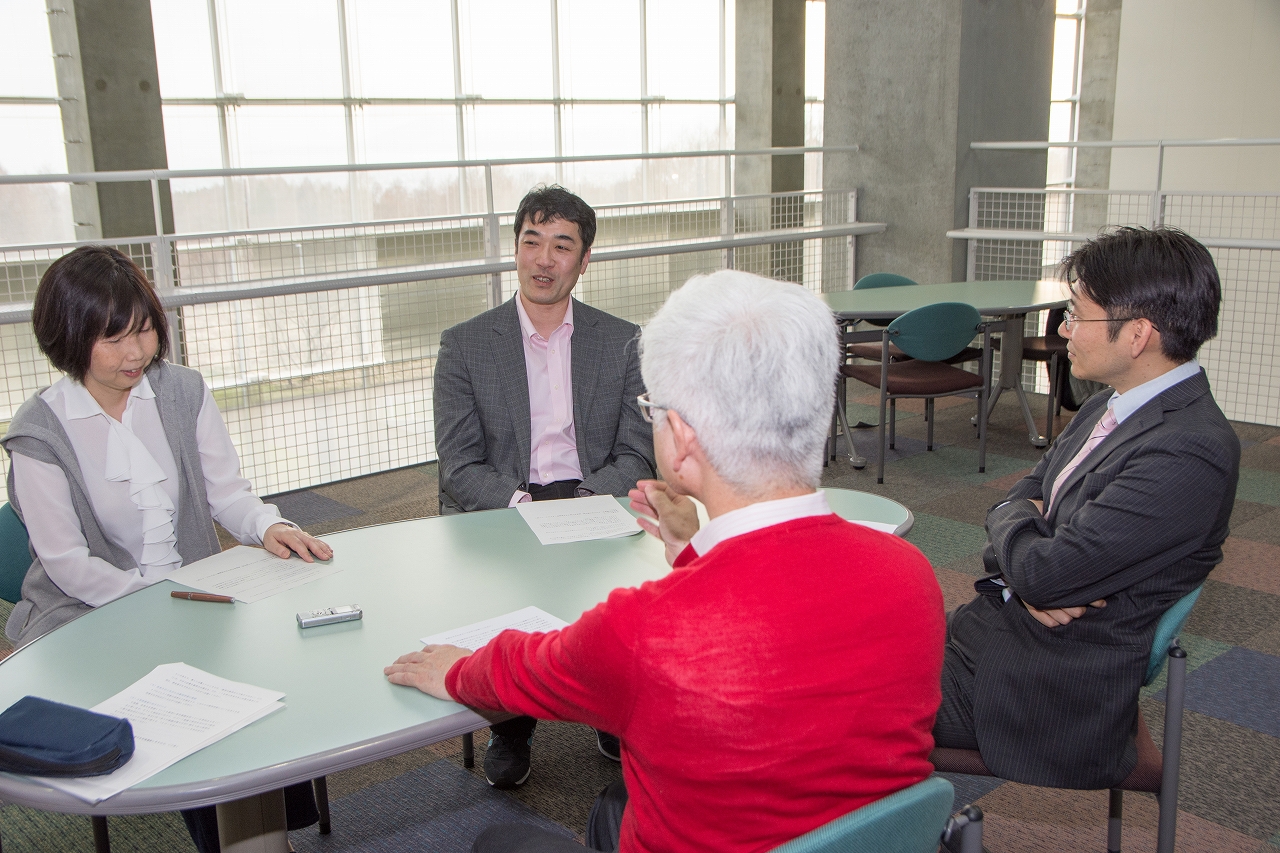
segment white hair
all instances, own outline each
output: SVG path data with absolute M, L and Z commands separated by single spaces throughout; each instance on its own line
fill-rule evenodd
M 827 432 L 833 411 L 839 350 L 835 317 L 819 297 L 800 286 L 739 271 L 727 270 L 694 277 L 673 293 L 645 327 L 641 339 L 641 371 L 652 402 L 676 412 L 694 428 L 707 458 L 719 476 L 739 491 L 755 498 L 778 486 L 818 486 Z

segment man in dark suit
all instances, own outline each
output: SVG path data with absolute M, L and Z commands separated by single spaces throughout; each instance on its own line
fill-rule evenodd
M 625 496 L 637 481 L 654 476 L 653 437 L 636 400 L 643 391 L 636 340 L 639 327 L 570 298 L 575 285 L 587 268 L 597 225 L 594 210 L 581 199 L 558 185 L 533 189 L 521 202 L 515 216 L 515 253 L 519 291 L 510 301 L 442 332 L 434 377 L 434 418 L 442 514 L 515 506 L 523 501 L 569 498 L 601 494 Z M 487 781 L 498 787 L 516 787 L 527 779 L 534 719 L 521 717 L 495 725 L 484 764 Z M 617 740 L 600 732 L 600 751 L 618 761 Z
M 1208 250 L 1180 230 L 1123 228 L 1084 245 L 1062 263 L 1073 296 L 1063 326 L 1074 376 L 1111 386 L 1087 401 L 1037 466 L 987 516 L 986 576 L 975 585 L 982 594 L 950 614 L 943 675 L 943 703 L 933 732 L 938 746 L 979 750 L 987 766 L 999 776 L 1024 783 L 1077 788 L 1105 788 L 1122 781 L 1137 763 L 1134 742 L 1138 695 L 1159 618 L 1171 604 L 1200 585 L 1220 559 L 1235 495 L 1240 453 L 1239 440 L 1212 397 L 1206 375 L 1193 358 L 1203 342 L 1215 335 L 1221 295 L 1218 274 Z

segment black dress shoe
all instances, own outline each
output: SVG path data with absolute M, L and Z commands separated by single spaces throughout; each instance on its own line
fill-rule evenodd
M 497 789 L 508 789 L 515 788 L 525 783 L 531 772 L 531 737 L 525 740 L 499 736 L 494 736 L 489 740 L 483 763 L 484 774 L 488 783 Z
M 616 762 L 620 762 L 621 758 L 620 753 L 620 741 L 618 737 L 600 730 L 596 730 L 598 751 L 607 758 Z

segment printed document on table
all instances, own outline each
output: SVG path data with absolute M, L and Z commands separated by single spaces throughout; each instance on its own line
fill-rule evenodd
M 475 651 L 482 647 L 504 630 L 515 629 L 527 632 L 545 632 L 565 628 L 568 623 L 534 606 L 530 606 L 518 611 L 448 631 L 422 638 L 420 642 L 426 645 L 452 645 Z
M 98 713 L 129 719 L 133 732 L 136 750 L 128 762 L 111 774 L 79 778 L 38 778 L 41 782 L 92 804 L 106 799 L 150 777 L 196 751 L 283 707 L 283 693 L 221 678 L 182 663 L 173 663 L 158 666 L 134 684 L 91 709 Z
M 851 519 L 847 519 L 853 523 L 868 527 L 885 533 L 894 534 L 897 529 L 898 525 L 890 523 L 880 522 L 867 520 Z
M 332 563 L 306 562 L 295 555 L 283 560 L 260 547 L 238 546 L 179 568 L 167 576 L 168 580 L 206 592 L 231 596 L 242 602 L 253 603 L 289 589 L 338 573 L 341 569 L 334 567 Z
M 544 545 L 630 536 L 642 532 L 635 519 L 613 496 L 597 495 L 592 497 L 521 503 L 516 507 L 526 522 Z

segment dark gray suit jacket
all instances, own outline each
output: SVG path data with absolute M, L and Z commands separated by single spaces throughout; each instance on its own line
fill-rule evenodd
M 983 594 L 951 615 L 948 628 L 949 644 L 974 674 L 972 699 L 975 733 L 985 764 L 1001 777 L 1030 784 L 1102 789 L 1123 780 L 1137 762 L 1133 742 L 1140 689 L 1158 620 L 1170 605 L 1200 584 L 1220 560 L 1236 490 L 1240 452 L 1239 440 L 1213 399 L 1204 371 L 1170 388 L 1126 419 L 1064 483 L 1046 519 L 1024 497 L 1047 501 L 1053 481 L 1083 445 L 1106 406 L 1111 389 L 1091 397 L 1030 475 L 1009 491 L 1010 502 L 995 505 L 986 518 L 990 542 L 983 558 L 989 571 L 1000 573 L 1017 596 L 1040 609 L 1082 605 L 1100 598 L 1107 603 L 1062 627 L 1046 629 L 1016 601 Z
M 515 491 L 528 488 L 531 438 L 529 394 L 519 319 L 514 299 L 442 332 L 434 377 L 434 426 L 439 465 L 440 502 L 443 513 L 506 507 Z M 645 391 L 640 375 L 636 325 L 575 301 L 571 354 L 573 410 L 579 463 L 584 475 L 582 486 L 598 494 L 625 495 L 638 479 L 654 477 L 654 456 L 651 427 L 642 417 L 635 398 Z

